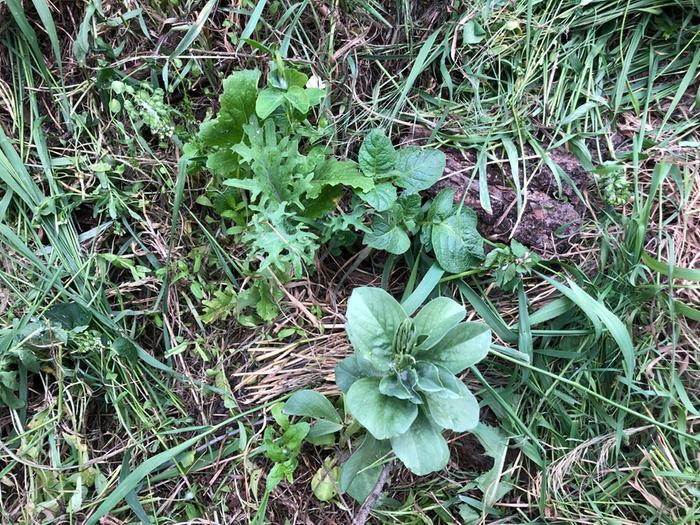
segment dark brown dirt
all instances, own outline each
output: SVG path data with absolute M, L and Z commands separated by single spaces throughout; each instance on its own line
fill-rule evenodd
M 472 152 L 460 153 L 453 150 L 447 152 L 446 176 L 429 191 L 436 193 L 443 188 L 451 187 L 456 189 L 456 201 L 460 202 L 466 189 L 465 204 L 474 209 L 478 216 L 480 233 L 489 240 L 508 243 L 511 236 L 523 244 L 548 257 L 564 255 L 577 240 L 577 236 L 586 214 L 586 205 L 577 196 L 572 187 L 562 180 L 561 191 L 552 172 L 543 164 L 533 176 L 537 161 L 529 161 L 527 173 L 531 177 L 523 194 L 524 200 L 524 212 L 518 222 L 516 194 L 509 168 L 504 162 L 499 167 L 487 166 L 487 177 L 492 213 L 488 213 L 480 204 L 478 175 L 472 179 L 476 159 Z M 582 193 L 589 184 L 591 179 L 573 154 L 561 149 L 550 152 L 551 159 L 566 173 Z M 535 152 L 526 150 L 527 157 L 533 158 Z

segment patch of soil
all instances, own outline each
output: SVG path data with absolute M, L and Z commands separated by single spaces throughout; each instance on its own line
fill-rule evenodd
M 444 188 L 450 187 L 456 190 L 455 202 L 460 202 L 466 190 L 465 204 L 474 209 L 479 219 L 478 227 L 481 234 L 489 240 L 508 243 L 511 236 L 526 246 L 547 257 L 564 255 L 575 243 L 586 213 L 586 206 L 567 182 L 561 179 L 561 187 L 552 172 L 544 165 L 536 169 L 537 162 L 533 160 L 528 161 L 527 171 L 528 181 L 525 186 L 520 172 L 524 209 L 522 215 L 518 219 L 517 196 L 508 164 L 500 162 L 500 166 L 488 165 L 487 170 L 488 187 L 492 211 L 488 213 L 480 204 L 478 175 L 471 180 L 476 162 L 473 152 L 458 152 L 450 149 L 447 153 L 446 176 L 429 191 L 435 193 Z M 592 180 L 574 155 L 562 149 L 551 151 L 549 156 L 562 169 L 582 193 Z M 525 153 L 528 158 L 535 158 L 535 152 L 526 148 Z

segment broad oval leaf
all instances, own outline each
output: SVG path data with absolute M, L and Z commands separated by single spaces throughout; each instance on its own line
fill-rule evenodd
M 374 188 L 366 192 L 358 192 L 357 195 L 364 201 L 377 211 L 381 212 L 389 210 L 397 200 L 397 195 L 396 188 L 391 183 L 385 182 L 376 185 Z
M 384 133 L 381 129 L 374 129 L 368 133 L 363 142 L 358 155 L 358 160 L 361 170 L 367 175 L 373 177 L 385 175 L 394 169 L 397 155 L 391 141 Z
M 256 113 L 260 119 L 264 119 L 270 116 L 285 100 L 285 92 L 275 88 L 266 88 L 261 90 L 257 98 L 255 106 Z
M 308 113 L 310 105 L 309 99 L 305 89 L 295 85 L 290 86 L 285 94 L 285 97 L 294 108 L 304 115 Z
M 422 400 L 413 388 L 418 379 L 415 370 L 409 369 L 401 372 L 394 372 L 383 377 L 380 381 L 379 390 L 382 394 L 400 399 L 404 399 L 409 400 L 416 404 L 421 404 Z
M 376 484 L 382 469 L 383 465 L 380 461 L 390 450 L 390 443 L 385 440 L 377 440 L 368 432 L 360 445 L 342 466 L 339 481 L 340 493 L 346 492 L 360 503 L 364 502 Z
M 417 361 L 415 368 L 417 375 L 416 388 L 421 391 L 427 394 L 435 394 L 444 397 L 457 398 L 461 393 L 461 381 L 445 368 L 425 361 Z
M 424 150 L 415 146 L 411 146 L 398 150 L 397 155 L 395 168 L 399 175 L 395 183 L 400 187 L 405 188 L 408 193 L 415 193 L 429 188 L 437 182 L 444 171 L 446 163 L 446 158 L 444 153 L 438 150 L 434 150 L 428 149 Z
M 57 325 L 66 330 L 72 330 L 76 328 L 88 326 L 91 322 L 92 316 L 91 312 L 76 303 L 58 303 L 48 308 L 44 315 L 46 319 L 50 321 L 53 325 Z
M 446 466 L 449 459 L 449 452 L 447 444 L 441 433 L 429 420 L 421 411 L 408 431 L 391 439 L 392 448 L 395 454 L 412 473 L 419 475 L 425 475 L 442 469 Z
M 485 324 L 473 322 L 464 322 L 454 327 L 436 344 L 432 348 L 421 350 L 416 353 L 416 359 L 430 362 L 443 366 L 452 373 L 456 374 L 482 360 L 488 353 L 491 342 L 491 331 Z
M 419 348 L 424 349 L 429 348 L 442 339 L 447 332 L 463 320 L 466 315 L 466 310 L 464 306 L 449 298 L 445 297 L 439 297 L 432 300 L 421 309 L 416 315 L 414 319 L 414 324 L 417 336 L 428 336 L 420 344 Z
M 432 418 L 441 427 L 460 432 L 471 430 L 479 423 L 479 404 L 475 397 L 463 383 L 459 381 L 461 385 L 460 393 L 459 397 L 443 397 L 440 392 L 431 393 L 426 396 L 427 400 L 427 404 Z
M 335 382 L 343 393 L 347 393 L 350 387 L 356 380 L 365 375 L 362 370 L 357 360 L 357 354 L 353 354 L 337 363 L 335 370 Z
M 311 390 L 301 390 L 293 394 L 286 402 L 284 406 L 284 413 L 289 415 L 307 417 L 317 419 L 326 420 L 337 423 L 341 423 L 341 420 L 336 410 L 327 398 L 319 393 Z
M 399 325 L 407 318 L 405 311 L 393 297 L 381 288 L 362 287 L 354 289 L 348 302 L 346 329 L 348 337 L 357 353 L 358 364 L 360 368 L 364 368 L 368 365 L 372 368 L 382 373 L 388 371 L 393 361 L 392 342 Z
M 469 208 L 465 208 L 461 212 L 452 215 L 432 227 L 431 240 L 434 253 L 438 262 L 442 268 L 451 273 L 458 273 L 466 271 L 475 266 L 484 255 L 483 246 L 483 240 L 476 228 L 477 220 L 475 213 Z
M 401 226 L 389 224 L 383 217 L 376 217 L 372 225 L 372 230 L 366 233 L 363 240 L 364 244 L 376 249 L 385 251 L 392 254 L 399 255 L 404 253 L 409 249 L 411 244 L 409 236 Z
M 243 126 L 255 112 L 256 99 L 258 95 L 258 83 L 261 74 L 259 70 L 243 70 L 232 73 L 223 83 L 223 92 L 220 98 L 220 111 L 217 118 L 205 122 L 200 126 L 199 138 L 205 147 L 231 145 L 240 141 L 243 136 Z
M 377 439 L 387 439 L 402 434 L 407 431 L 417 416 L 418 410 L 416 405 L 409 401 L 380 394 L 379 387 L 380 380 L 376 378 L 361 378 L 350 387 L 345 399 L 346 407 L 357 421 L 361 424 Z

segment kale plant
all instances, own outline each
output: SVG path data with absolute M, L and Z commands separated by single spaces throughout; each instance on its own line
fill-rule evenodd
M 312 266 L 317 251 L 324 242 L 352 228 L 363 229 L 362 218 L 356 214 L 340 215 L 335 212 L 344 187 L 367 191 L 374 189 L 374 181 L 360 172 L 354 162 L 336 160 L 325 146 L 316 143 L 323 135 L 323 130 L 315 128 L 309 121 L 312 109 L 321 103 L 326 91 L 315 87 L 306 87 L 308 76 L 279 62 L 272 62 L 266 88 L 259 86 L 261 74 L 258 70 L 237 71 L 224 81 L 218 116 L 201 125 L 196 141 L 188 146 L 188 155 L 201 158 L 213 176 L 213 205 L 229 225 L 227 230 L 243 248 L 242 272 L 254 278 L 252 288 L 243 293 L 251 296 L 239 298 L 255 304 L 258 315 L 265 320 L 273 319 L 277 312 L 270 291 L 276 284 L 303 277 L 305 268 Z
M 461 432 L 475 428 L 479 421 L 479 406 L 477 400 L 457 375 L 484 358 L 488 352 L 491 340 L 491 330 L 483 323 L 463 322 L 466 312 L 464 307 L 451 299 L 443 297 L 432 300 L 413 317 L 409 317 L 405 310 L 391 295 L 379 288 L 363 287 L 354 290 L 348 302 L 346 330 L 355 352 L 336 366 L 336 382 L 345 395 L 345 407 L 372 437 L 371 443 L 374 448 L 389 448 L 415 474 L 422 475 L 445 468 L 449 458 L 448 444 L 442 435 L 444 428 Z

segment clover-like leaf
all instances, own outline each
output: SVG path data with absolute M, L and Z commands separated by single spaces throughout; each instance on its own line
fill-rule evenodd
M 491 342 L 491 331 L 487 326 L 481 323 L 469 322 L 464 322 L 451 329 L 439 342 L 429 349 L 421 349 L 416 354 L 416 359 L 428 361 L 443 366 L 452 373 L 456 374 L 478 362 L 485 357 L 489 350 Z
M 346 396 L 346 407 L 357 421 L 363 426 L 377 439 L 387 439 L 405 433 L 416 418 L 418 411 L 417 405 L 411 402 L 382 394 L 379 390 L 380 379 L 376 378 L 362 378 L 353 383 Z
M 362 287 L 354 290 L 348 302 L 346 330 L 349 339 L 357 353 L 357 363 L 360 369 L 370 368 L 382 372 L 387 371 L 393 362 L 392 344 L 395 333 L 399 326 L 407 317 L 406 313 L 397 301 L 385 291 L 379 288 Z
M 397 457 L 416 475 L 425 475 L 442 469 L 446 466 L 449 459 L 449 452 L 446 441 L 442 436 L 440 429 L 436 428 L 425 415 L 421 412 L 416 418 L 408 431 L 391 439 L 392 448 Z

